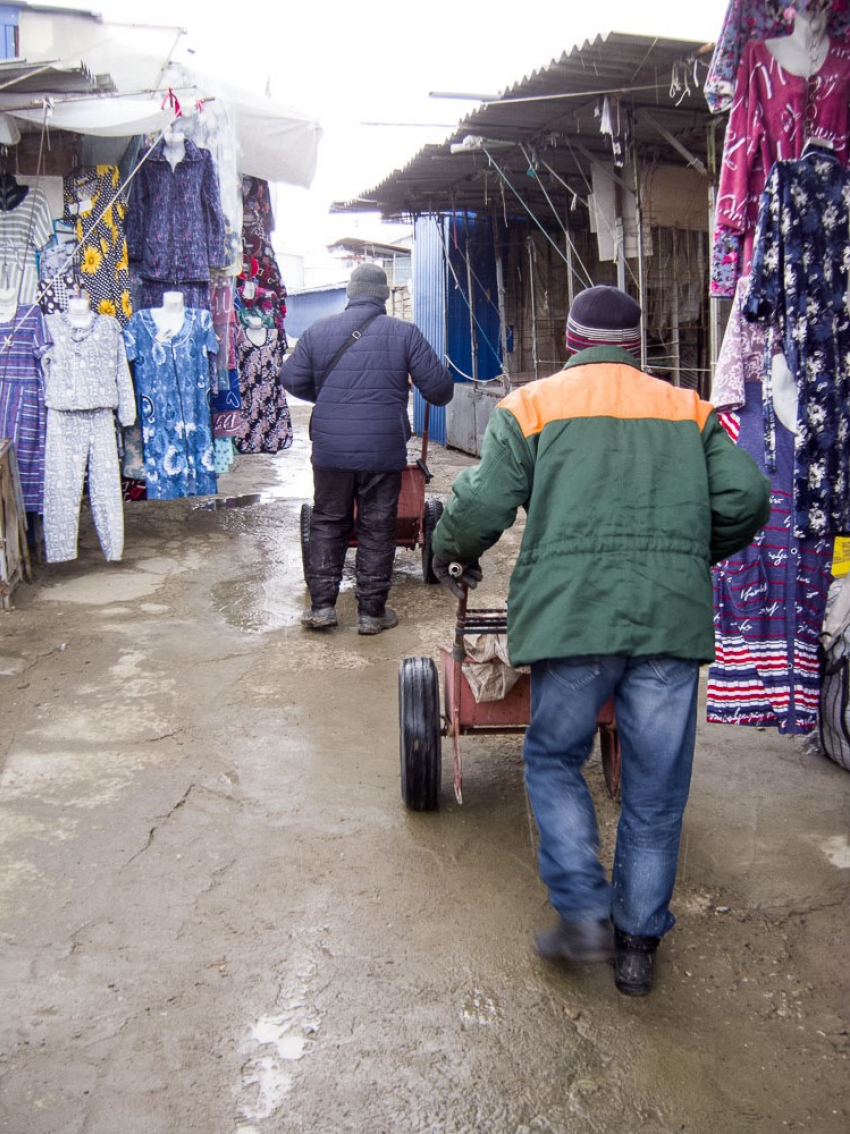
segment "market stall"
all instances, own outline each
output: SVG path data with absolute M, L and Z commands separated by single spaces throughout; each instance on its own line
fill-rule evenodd
M 168 61 L 157 70 L 158 89 L 122 95 L 112 77 L 78 66 L 26 59 L 6 62 L 0 100 L 0 436 L 14 443 L 23 504 L 36 554 L 53 563 L 76 558 L 80 507 L 85 490 L 106 560 L 120 560 L 123 550 L 123 506 L 127 501 L 213 494 L 236 454 L 275 453 L 292 444 L 291 422 L 278 371 L 285 347 L 285 289 L 271 248 L 274 225 L 270 179 L 308 186 L 315 170 L 320 128 L 300 113 L 214 83 Z
M 809 0 L 784 5 L 731 2 L 719 36 L 706 86 L 706 99 L 728 118 L 719 179 L 712 252 L 711 294 L 730 298 L 732 306 L 710 394 L 735 442 L 749 452 L 771 482 L 772 519 L 749 548 L 714 568 L 717 659 L 708 672 L 707 716 L 713 722 L 775 728 L 782 733 L 804 736 L 818 728 L 826 685 L 834 702 L 836 684 L 847 690 L 846 662 L 829 675 L 822 662 L 821 635 L 829 594 L 844 587 L 841 541 L 850 531 L 850 189 L 850 45 L 846 4 Z M 825 746 L 832 756 L 846 744 L 846 725 L 836 718 L 836 736 Z

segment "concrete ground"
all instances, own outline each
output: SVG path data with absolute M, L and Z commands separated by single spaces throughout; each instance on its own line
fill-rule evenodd
M 71 564 L 37 565 L 35 582 L 18 587 L 13 611 L 0 614 L 0 1129 L 3 1134 L 467 1134 L 770 1134 L 793 1130 L 845 1134 L 850 1127 L 849 774 L 803 743 L 754 729 L 702 725 L 674 905 L 678 923 L 659 951 L 657 990 L 641 1001 L 618 995 L 608 966 L 549 968 L 531 950 L 532 931 L 552 918 L 535 864 L 535 832 L 523 790 L 520 736 L 464 739 L 464 805 L 451 793 L 449 744 L 445 744 L 441 810 L 424 814 L 406 811 L 399 792 L 398 667 L 404 656 L 434 657 L 453 629 L 454 601 L 444 589 L 423 584 L 418 553 L 398 550 L 392 599 L 400 627 L 374 638 L 358 637 L 349 564 L 336 632 L 315 636 L 298 625 L 305 597 L 300 559 L 299 508 L 311 495 L 305 405 L 295 404 L 296 445 L 277 457 L 241 457 L 216 498 L 127 504 L 125 559 L 105 564 L 85 509 L 79 559 Z M 502 603 L 518 536 L 514 531 L 484 558 L 485 580 L 476 597 Z M 586 772 L 598 804 L 607 857 L 617 818 L 595 754 Z M 432 495 L 444 497 L 467 456 L 431 446 Z

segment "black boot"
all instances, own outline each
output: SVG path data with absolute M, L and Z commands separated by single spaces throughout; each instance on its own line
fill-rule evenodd
M 614 973 L 615 985 L 622 994 L 632 996 L 643 996 L 651 992 L 653 986 L 654 956 L 661 939 L 657 937 L 631 935 L 622 931 L 615 926 L 614 932 L 615 942 Z

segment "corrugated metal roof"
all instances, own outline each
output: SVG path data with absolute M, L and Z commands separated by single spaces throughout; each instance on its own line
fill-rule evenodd
M 590 158 L 611 164 L 612 138 L 600 132 L 599 112 L 605 95 L 615 126 L 623 136 L 631 136 L 641 160 L 683 163 L 691 156 L 705 165 L 707 128 L 712 118 L 702 92 L 702 84 L 714 45 L 612 32 L 578 46 L 506 89 L 496 101 L 485 103 L 466 117 L 443 143 L 427 145 L 403 168 L 351 201 L 334 203 L 332 212 L 380 211 L 386 219 L 408 218 L 435 213 L 496 207 L 517 216 L 527 206 L 538 216 L 570 208 L 572 192 L 587 195 Z M 483 139 L 483 148 L 451 153 L 468 136 Z
M 0 62 L 0 95 L 49 94 L 66 94 L 113 90 L 114 86 L 108 76 L 94 76 L 82 61 L 69 62 L 63 61 L 31 62 L 18 58 Z

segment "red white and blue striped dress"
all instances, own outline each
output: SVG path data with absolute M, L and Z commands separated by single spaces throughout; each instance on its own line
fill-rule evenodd
M 818 638 L 822 625 L 828 588 L 831 581 L 833 538 L 796 537 L 793 533 L 792 483 L 794 460 L 792 432 L 776 421 L 776 473 L 767 474 L 771 482 L 771 514 L 767 525 L 747 548 L 714 567 L 715 641 L 716 661 L 709 667 L 707 689 L 707 718 L 709 722 L 777 728 L 782 734 L 805 734 L 817 725 L 819 686 Z M 739 446 L 748 450 L 764 472 L 764 425 L 761 381 L 745 383 L 745 404 L 737 411 L 720 417 Z

